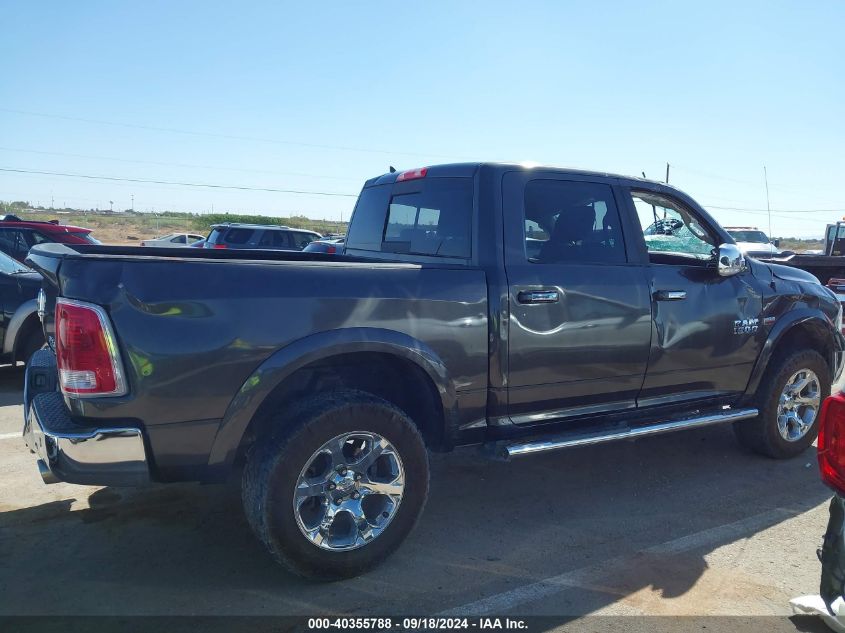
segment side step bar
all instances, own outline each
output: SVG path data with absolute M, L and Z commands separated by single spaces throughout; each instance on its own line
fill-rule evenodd
M 571 434 L 541 437 L 525 441 L 512 441 L 503 443 L 498 446 L 496 452 L 498 456 L 505 459 L 568 448 L 636 438 L 670 432 L 726 423 L 756 417 L 759 410 L 752 408 L 745 409 L 726 409 L 714 413 L 681 419 L 634 427 L 625 427 L 604 432 L 575 435 Z

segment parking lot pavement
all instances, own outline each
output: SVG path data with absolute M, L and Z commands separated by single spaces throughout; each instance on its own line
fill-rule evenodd
M 20 440 L 22 370 L 0 369 L 0 610 L 0 614 L 314 614 L 318 613 L 383 614 L 485 613 L 504 614 L 789 614 L 788 599 L 817 591 L 820 567 L 815 554 L 825 527 L 829 493 L 819 480 L 812 451 L 793 461 L 778 462 L 744 453 L 736 446 L 730 428 L 714 428 L 609 445 L 583 448 L 506 463 L 485 461 L 470 450 L 432 457 L 431 497 L 418 528 L 398 552 L 376 571 L 358 579 L 326 584 L 307 583 L 277 568 L 254 540 L 242 516 L 237 482 L 220 486 L 185 484 L 128 489 L 41 484 L 33 458 Z

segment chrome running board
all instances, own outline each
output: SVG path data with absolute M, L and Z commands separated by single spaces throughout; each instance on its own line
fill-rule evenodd
M 758 409 L 748 408 L 746 409 L 726 409 L 710 414 L 633 427 L 624 427 L 608 431 L 585 434 L 562 434 L 544 437 L 538 437 L 525 441 L 508 441 L 500 444 L 495 452 L 504 459 L 562 449 L 636 438 L 681 430 L 691 429 L 737 421 L 758 416 Z

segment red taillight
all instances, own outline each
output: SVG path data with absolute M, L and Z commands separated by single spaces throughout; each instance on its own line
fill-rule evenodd
M 127 392 L 116 343 L 105 313 L 101 307 L 61 298 L 56 301 L 55 326 L 56 352 L 60 386 L 65 394 L 77 396 L 122 395 Z
M 817 443 L 818 460 L 822 479 L 826 484 L 841 494 L 845 494 L 845 395 L 841 393 L 826 399 L 821 408 L 819 423 L 819 433 Z
M 427 167 L 423 167 L 406 171 L 399 173 L 396 179 L 398 182 L 417 179 L 424 178 L 427 173 Z
M 335 254 L 337 249 L 336 248 L 335 246 L 328 246 L 326 252 L 326 253 L 331 254 Z
M 225 244 L 213 244 L 213 248 L 216 249 L 226 249 L 229 247 Z

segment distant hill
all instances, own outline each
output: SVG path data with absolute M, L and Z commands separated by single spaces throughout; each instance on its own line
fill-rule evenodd
M 779 249 L 797 252 L 808 250 L 822 250 L 824 247 L 824 241 L 820 239 L 782 238 L 781 237 Z

